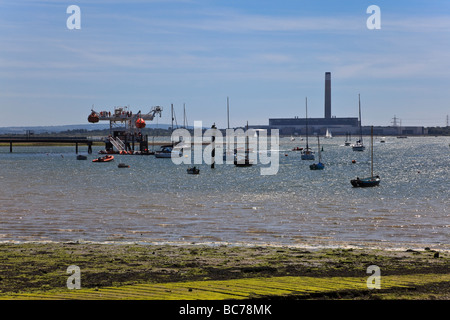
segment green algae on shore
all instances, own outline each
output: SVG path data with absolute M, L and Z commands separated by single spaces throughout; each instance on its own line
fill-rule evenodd
M 329 278 L 368 277 L 367 267 L 374 264 L 380 268 L 382 276 L 399 276 L 424 274 L 429 275 L 449 275 L 449 254 L 428 249 L 422 250 L 391 251 L 368 249 L 329 249 L 307 250 L 300 248 L 260 246 L 244 246 L 168 245 L 112 244 L 72 243 L 2 243 L 0 247 L 0 296 L 20 292 L 42 292 L 66 288 L 68 266 L 75 265 L 80 268 L 82 289 L 91 289 L 139 284 L 178 283 L 189 281 L 199 281 L 253 279 L 284 277 L 304 277 L 320 279 Z M 390 299 L 415 296 L 421 299 L 450 299 L 448 281 L 443 284 L 441 280 L 431 285 L 418 285 L 414 293 L 400 289 L 383 291 L 383 297 Z M 316 297 L 333 297 L 333 292 L 341 292 L 337 286 L 333 291 Z M 375 296 L 381 292 L 365 292 L 364 295 Z

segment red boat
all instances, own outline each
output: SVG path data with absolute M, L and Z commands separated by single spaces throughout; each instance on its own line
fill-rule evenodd
M 92 162 L 108 162 L 114 160 L 114 156 L 110 155 L 105 155 L 107 156 L 100 157 L 96 159 L 93 159 Z

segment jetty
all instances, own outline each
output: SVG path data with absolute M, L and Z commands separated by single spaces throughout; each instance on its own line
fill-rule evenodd
M 28 135 L 26 136 L 0 136 L 0 143 L 9 143 L 10 152 L 13 153 L 13 144 L 36 143 L 49 143 L 62 144 L 60 143 L 69 144 L 75 144 L 75 150 L 78 154 L 78 144 L 87 145 L 88 149 L 88 153 L 91 154 L 92 152 L 92 145 L 94 141 L 86 137 L 70 137 L 64 136 L 56 137 L 58 136 L 50 137 L 41 137 Z

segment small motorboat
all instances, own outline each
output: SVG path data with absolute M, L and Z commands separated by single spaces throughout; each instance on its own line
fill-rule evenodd
M 181 150 L 175 151 L 173 145 L 163 145 L 159 151 L 155 151 L 153 155 L 157 158 L 170 158 L 172 157 L 172 153 L 174 153 L 175 156 L 182 156 L 182 154 Z
M 130 166 L 124 163 L 119 163 L 118 166 L 120 168 L 129 168 Z
M 109 162 L 113 160 L 114 160 L 114 156 L 110 155 L 105 155 L 107 156 L 99 157 L 97 158 L 92 160 L 92 162 Z
M 199 174 L 200 172 L 200 170 L 194 166 L 195 167 L 188 168 L 187 171 L 188 174 Z
M 293 151 L 301 151 L 304 149 L 301 147 L 296 147 L 291 150 Z
M 83 155 L 77 155 L 77 160 L 87 160 L 87 156 Z

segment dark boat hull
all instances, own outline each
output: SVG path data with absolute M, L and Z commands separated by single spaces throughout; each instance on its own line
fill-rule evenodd
M 317 163 L 315 163 L 311 165 L 310 164 L 310 169 L 313 170 L 322 170 L 324 169 L 324 165 L 323 164 L 319 162 L 320 163 L 315 164 Z
M 371 177 L 362 179 L 356 178 L 358 179 L 353 179 L 350 181 L 353 187 L 371 187 L 378 186 L 380 182 L 380 178 L 378 176 L 376 177 Z
M 188 174 L 199 174 L 200 172 L 201 171 L 197 168 L 188 168 L 187 171 Z

